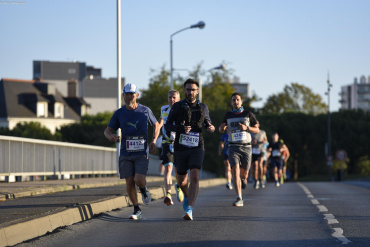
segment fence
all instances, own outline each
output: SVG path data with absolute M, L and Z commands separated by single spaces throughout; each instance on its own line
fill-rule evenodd
M 117 162 L 116 149 L 86 145 L 61 142 L 32 139 L 6 136 L 0 136 L 0 180 L 11 182 L 17 180 L 33 180 L 35 176 L 55 176 L 59 178 L 70 178 L 71 175 L 79 176 L 80 175 L 90 175 L 117 174 Z

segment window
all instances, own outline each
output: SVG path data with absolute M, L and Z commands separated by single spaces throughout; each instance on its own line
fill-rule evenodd
M 81 116 L 85 116 L 83 115 L 87 114 L 87 107 L 85 105 L 81 105 Z
M 74 68 L 69 68 L 68 71 L 69 74 L 75 74 L 76 73 L 76 69 Z
M 47 103 L 45 102 L 37 102 L 37 117 L 47 117 L 48 108 L 47 107 Z
M 64 118 L 64 105 L 61 103 L 55 103 L 54 108 L 54 117 L 57 118 Z

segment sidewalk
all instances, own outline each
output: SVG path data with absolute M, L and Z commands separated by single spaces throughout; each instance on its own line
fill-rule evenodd
M 26 182 L 6 183 L 0 183 L 0 247 L 14 245 L 33 238 L 41 236 L 58 228 L 90 219 L 96 215 L 105 212 L 124 207 L 131 206 L 125 190 L 125 181 L 121 180 L 117 177 L 106 177 L 104 178 L 89 178 L 66 180 L 57 180 Z M 165 194 L 163 177 L 157 176 L 149 176 L 147 179 L 147 186 L 152 196 L 152 200 L 163 198 Z M 225 179 L 209 179 L 200 181 L 200 187 L 206 187 L 219 185 L 225 183 Z M 138 196 L 139 203 L 142 203 L 140 193 Z

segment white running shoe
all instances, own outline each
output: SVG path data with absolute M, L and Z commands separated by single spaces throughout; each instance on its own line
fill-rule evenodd
M 166 197 L 164 199 L 164 203 L 168 206 L 173 205 L 174 204 L 172 200 L 171 195 L 170 193 L 167 193 Z
M 145 193 L 142 193 L 142 200 L 145 205 L 149 205 L 151 201 L 151 196 L 147 188 L 145 186 Z
M 239 206 L 237 207 L 243 206 L 243 201 L 239 196 L 233 204 L 233 206 Z
M 135 210 L 132 215 L 130 215 L 129 219 L 136 220 L 138 220 L 142 218 L 141 214 L 141 210 Z

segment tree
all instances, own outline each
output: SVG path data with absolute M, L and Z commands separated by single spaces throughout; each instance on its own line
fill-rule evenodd
M 3 135 L 14 136 L 19 137 L 30 138 L 48 140 L 60 140 L 61 136 L 57 134 L 53 135 L 49 129 L 41 125 L 40 123 L 36 122 L 21 122 L 23 123 L 18 123 L 11 131 L 7 128 L 1 128 L 0 130 L 0 134 Z
M 280 114 L 284 112 L 300 112 L 312 115 L 316 115 L 324 113 L 327 111 L 327 105 L 323 101 L 322 97 L 318 94 L 313 93 L 311 89 L 303 85 L 296 83 L 291 83 L 291 85 L 285 86 L 283 92 L 273 95 L 269 96 L 261 111 L 265 114 L 268 113 L 276 114 Z
M 62 136 L 62 141 L 69 142 L 91 145 L 113 147 L 115 144 L 108 141 L 103 134 L 104 130 L 107 126 L 114 112 L 105 112 L 103 113 L 99 113 L 95 115 L 86 115 L 81 118 L 81 123 L 77 123 L 66 126 L 62 126 L 61 128 L 57 130 L 57 133 Z

